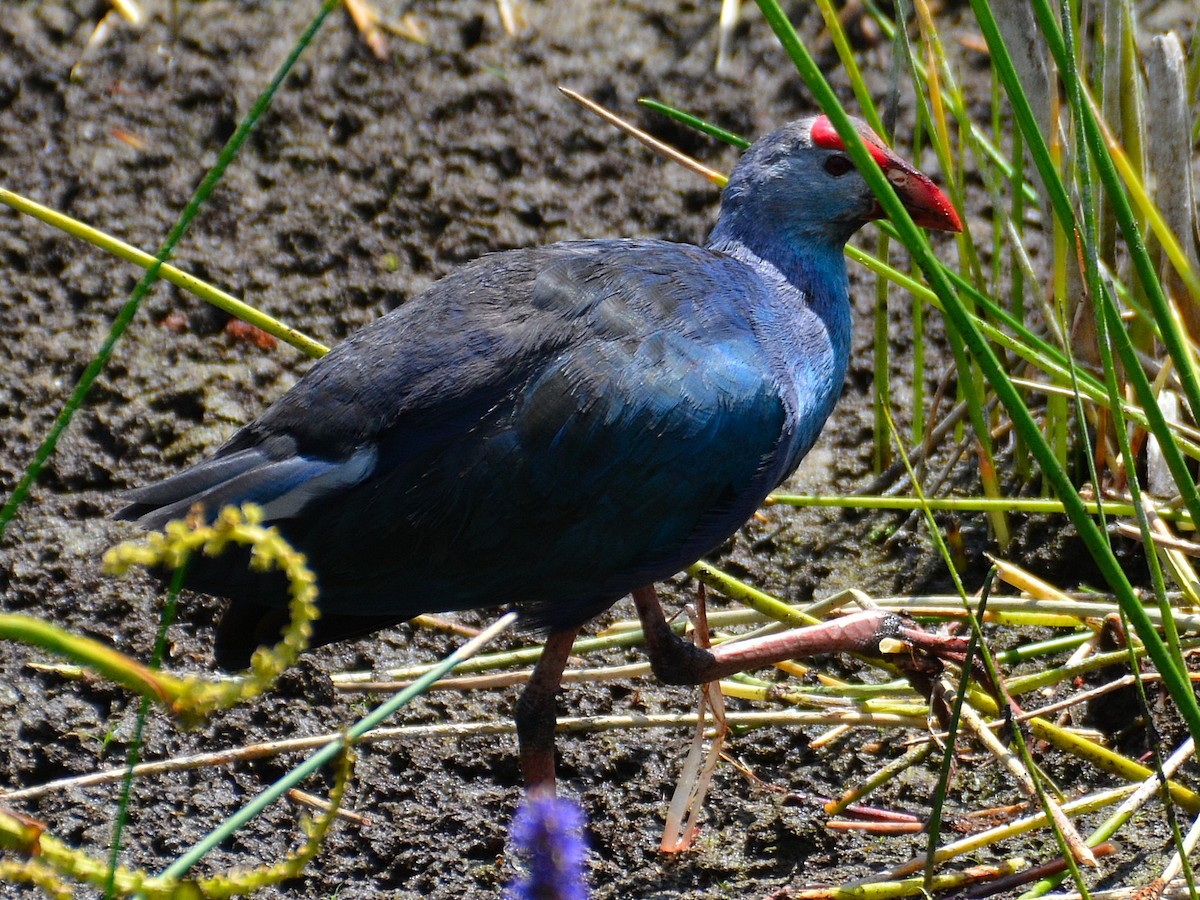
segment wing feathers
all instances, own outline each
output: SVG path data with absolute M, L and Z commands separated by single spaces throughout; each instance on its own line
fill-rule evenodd
M 286 519 L 297 515 L 311 502 L 354 485 L 368 477 L 374 469 L 377 453 L 373 448 L 364 448 L 342 462 L 293 456 L 273 461 L 258 448 L 249 448 L 224 457 L 213 458 L 160 483 L 136 490 L 126 496 L 134 502 L 117 513 L 117 518 L 134 520 L 148 529 L 160 528 L 170 520 L 184 516 L 197 503 L 203 503 L 210 517 L 226 505 L 253 502 L 262 506 L 267 521 Z

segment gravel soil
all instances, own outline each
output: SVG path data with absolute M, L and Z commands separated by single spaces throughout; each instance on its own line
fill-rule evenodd
M 393 38 L 387 60 L 374 59 L 342 11 L 332 15 L 180 246 L 174 262 L 331 345 L 483 252 L 579 237 L 651 236 L 699 243 L 716 214 L 717 190 L 695 175 L 661 160 L 563 98 L 559 84 L 584 92 L 715 167 L 728 170 L 736 152 L 638 109 L 637 97 L 658 97 L 752 137 L 813 108 L 761 15 L 748 3 L 727 72 L 715 73 L 717 3 L 636 0 L 615 4 L 568 0 L 528 4 L 529 34 L 510 38 L 489 0 L 425 0 L 410 6 L 429 31 L 429 46 Z M 179 23 L 156 13 L 142 29 L 117 28 L 102 45 L 85 50 L 97 3 L 10 4 L 0 21 L 0 184 L 153 251 L 316 7 L 287 1 L 182 3 Z M 309 363 L 296 351 L 229 338 L 226 316 L 163 284 L 153 290 L 0 546 L 0 611 L 33 613 L 146 660 L 157 630 L 162 593 L 149 578 L 111 579 L 99 570 L 103 551 L 136 531 L 111 519 L 123 490 L 166 476 L 210 451 L 292 385 Z M 828 830 L 819 803 L 903 751 L 902 736 L 860 730 L 810 750 L 816 731 L 771 729 L 734 738 L 729 749 L 758 780 L 726 764 L 717 770 L 696 848 L 671 857 L 657 853 L 664 815 L 690 739 L 684 732 L 622 731 L 559 738 L 561 790 L 586 810 L 594 897 L 764 897 L 781 888 L 856 879 L 921 851 L 923 836 L 878 838 Z M 507 828 L 522 792 L 512 736 L 401 740 L 362 747 L 347 805 L 366 820 L 340 823 L 303 875 L 265 897 L 497 897 L 515 872 Z M 140 272 L 36 222 L 0 208 L 0 494 L 9 495 L 128 295 Z M 773 508 L 724 548 L 717 561 L 762 587 L 795 601 L 856 587 L 875 594 L 943 587 L 943 571 L 923 537 L 880 541 L 901 519 Z M 0 793 L 123 764 L 139 704 L 105 681 L 39 668 L 43 654 L 9 642 L 0 656 Z M 335 690 L 330 673 L 436 660 L 456 643 L 447 635 L 405 625 L 373 639 L 311 652 L 274 692 L 188 733 L 152 713 L 143 756 L 157 759 L 338 730 L 370 708 L 369 699 Z M 121 857 L 127 865 L 158 871 L 301 757 L 290 755 L 139 780 Z M 844 401 L 791 487 L 826 493 L 870 480 L 872 287 L 855 272 L 858 330 Z M 12 805 L 69 843 L 107 854 L 119 787 L 67 788 Z M 696 693 L 642 679 L 564 689 L 560 711 L 572 715 L 694 710 Z M 277 804 L 202 862 L 205 874 L 274 861 L 296 842 L 298 808 Z M 399 723 L 507 722 L 515 690 L 429 694 L 401 713 Z M 171 669 L 207 672 L 217 600 L 189 595 L 168 635 Z M 956 811 L 1009 800 L 1014 792 L 991 766 L 963 766 L 951 797 Z M 925 814 L 936 764 L 898 781 L 873 802 Z M 848 103 L 853 99 L 813 8 L 796 3 L 793 15 Z M 1142 847 L 1128 847 L 1108 877 L 1125 884 L 1162 852 L 1153 819 Z M 954 44 L 972 101 L 987 104 L 991 88 L 985 60 Z M 888 46 L 863 46 L 868 83 L 877 98 L 887 95 Z M 894 299 L 893 330 L 899 354 L 911 340 L 905 297 Z M 959 522 L 972 560 L 988 545 L 981 521 Z M 1049 754 L 1045 766 L 1076 788 L 1087 775 Z M 673 609 L 693 594 L 682 580 L 664 592 Z M 930 359 L 931 391 L 950 363 Z M 625 602 L 594 627 L 633 613 Z M 898 369 L 894 387 L 903 402 L 908 376 Z M 0 883 L 0 897 L 24 895 L 26 889 Z

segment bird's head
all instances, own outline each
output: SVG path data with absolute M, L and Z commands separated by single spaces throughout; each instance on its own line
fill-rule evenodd
M 828 118 L 824 115 L 796 120 L 758 140 L 745 152 L 732 172 L 722 200 L 722 217 L 739 221 L 738 229 L 766 230 L 804 241 L 840 247 L 861 226 L 884 215 L 881 205 L 852 161 L 843 142 Z M 962 224 L 948 198 L 929 178 L 893 152 L 864 122 L 852 119 L 859 134 L 917 225 L 957 233 Z

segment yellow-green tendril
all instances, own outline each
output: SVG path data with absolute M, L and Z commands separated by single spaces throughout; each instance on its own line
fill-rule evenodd
M 225 551 L 231 543 L 250 547 L 250 568 L 259 572 L 281 570 L 289 581 L 290 621 L 277 645 L 255 651 L 248 672 L 236 678 L 216 681 L 194 677 L 179 679 L 152 672 L 149 677 L 161 680 L 161 695 L 150 694 L 155 700 L 164 700 L 173 713 L 186 722 L 195 722 L 220 709 L 227 708 L 267 690 L 307 646 L 317 614 L 315 577 L 302 554 L 289 545 L 275 527 L 262 526 L 262 510 L 251 503 L 241 507 L 226 507 L 212 524 L 204 524 L 194 519 L 169 521 L 163 532 L 150 534 L 142 540 L 122 543 L 104 555 L 104 568 L 108 574 L 123 575 L 133 566 L 178 569 L 195 551 L 214 557 Z

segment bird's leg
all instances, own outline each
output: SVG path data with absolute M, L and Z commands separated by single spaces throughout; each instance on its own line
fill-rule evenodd
M 570 652 L 579 629 L 574 629 L 552 632 L 546 639 L 542 654 L 515 706 L 514 715 L 518 739 L 522 771 L 528 792 L 553 794 L 555 790 L 555 752 L 556 696 Z
M 652 585 L 633 591 L 633 597 L 644 631 L 647 652 L 655 675 L 665 683 L 687 685 L 719 680 L 733 674 L 790 659 L 837 652 L 850 652 L 887 660 L 899 667 L 922 693 L 929 697 L 932 677 L 941 671 L 941 660 L 961 661 L 965 653 L 967 639 L 930 634 L 899 614 L 869 610 L 819 624 L 752 639 L 721 644 L 709 649 L 702 649 L 674 634 L 667 623 Z

